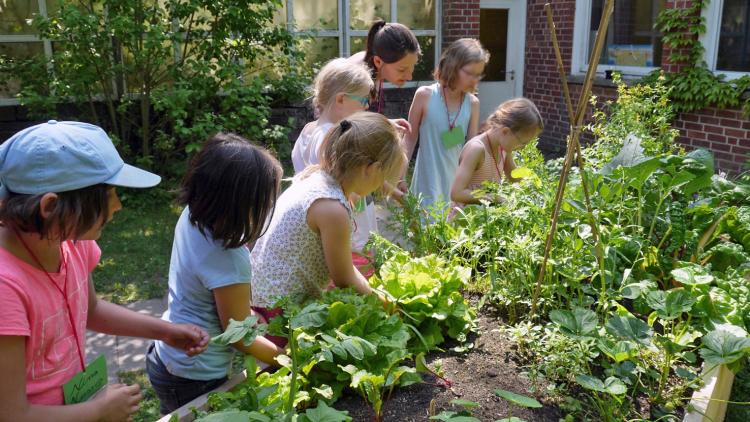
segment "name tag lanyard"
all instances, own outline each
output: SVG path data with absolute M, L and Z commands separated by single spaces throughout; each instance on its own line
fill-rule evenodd
M 65 272 L 64 279 L 63 288 L 59 287 L 50 274 L 44 267 L 28 245 L 27 245 L 16 228 L 14 226 L 13 230 L 16 236 L 34 261 L 42 270 L 53 285 L 61 294 L 67 310 L 70 324 L 72 329 L 76 344 L 76 347 L 82 370 L 86 369 L 85 362 L 81 348 L 78 334 L 71 310 L 70 304 L 66 293 L 67 289 L 68 276 L 67 265 L 62 248 L 62 243 L 60 247 L 61 271 Z
M 443 94 L 443 98 L 445 106 L 446 113 L 449 126 L 449 131 L 452 131 L 454 128 L 458 119 L 465 97 L 465 93 L 462 93 L 461 100 L 457 111 L 455 117 L 451 123 L 450 114 L 447 101 L 447 96 L 444 88 L 442 88 Z

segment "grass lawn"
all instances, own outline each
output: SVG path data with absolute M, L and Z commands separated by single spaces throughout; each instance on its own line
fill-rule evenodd
M 102 259 L 92 275 L 98 295 L 115 303 L 123 304 L 139 300 L 163 297 L 167 290 L 167 282 L 174 227 L 181 211 L 174 203 L 174 195 L 164 190 L 154 189 L 141 192 L 127 189 L 117 189 L 123 204 L 123 209 L 114 215 L 113 219 L 105 228 L 98 243 L 102 250 Z

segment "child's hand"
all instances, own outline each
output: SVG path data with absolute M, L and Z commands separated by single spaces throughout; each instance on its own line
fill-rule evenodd
M 193 356 L 201 353 L 207 349 L 209 341 L 209 336 L 206 331 L 196 326 L 189 324 L 172 324 L 168 332 L 167 332 L 163 341 L 167 344 L 175 348 L 184 350 L 188 356 Z
M 406 119 L 400 118 L 398 119 L 391 119 L 390 121 L 396 128 L 399 132 L 405 135 L 406 135 L 410 134 L 412 129 L 410 124 Z
M 404 194 L 407 192 L 408 192 L 408 188 L 407 184 L 405 180 L 401 180 L 397 183 L 396 188 L 399 190 Z
M 102 416 L 101 421 L 110 422 L 119 422 L 132 420 L 132 415 L 137 412 L 142 397 L 140 391 L 140 386 L 137 384 L 132 385 L 116 384 L 106 386 L 93 400 L 99 402 Z

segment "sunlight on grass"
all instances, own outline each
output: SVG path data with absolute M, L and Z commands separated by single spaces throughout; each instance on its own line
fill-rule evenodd
M 98 242 L 102 250 L 102 258 L 93 275 L 96 288 L 99 295 L 116 303 L 126 303 L 139 300 L 163 297 L 167 289 L 167 281 L 174 227 L 181 211 L 166 193 L 144 197 L 124 194 L 123 208 L 107 226 Z

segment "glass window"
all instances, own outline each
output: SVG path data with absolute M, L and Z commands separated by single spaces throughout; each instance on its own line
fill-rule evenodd
M 295 0 L 293 6 L 293 15 L 297 30 L 338 30 L 338 0 Z
M 11 34 L 15 35 L 26 34 L 31 34 L 35 33 L 29 21 L 35 15 L 39 13 L 39 5 L 37 0 L 5 0 L 0 3 L 0 34 Z
M 305 54 L 305 65 L 309 67 L 318 66 L 331 59 L 339 56 L 339 42 L 337 37 L 309 37 L 301 41 L 301 45 L 300 47 Z
M 4 56 L 13 59 L 27 59 L 37 55 L 44 55 L 44 47 L 42 42 L 21 42 L 19 43 L 0 43 L 0 56 Z M 0 98 L 13 98 L 20 90 L 20 85 L 18 80 L 11 79 L 0 82 Z
M 717 56 L 716 69 L 728 71 L 750 72 L 750 3 L 745 0 L 724 0 L 723 5 Z
M 350 0 L 350 28 L 357 30 L 368 30 L 374 21 L 379 20 L 390 20 L 391 15 L 390 4 L 390 0 Z
M 414 81 L 428 81 L 433 80 L 433 73 L 436 65 L 435 60 L 435 37 L 431 36 L 418 36 L 417 38 L 422 52 L 422 56 L 416 66 L 414 71 L 413 78 Z
M 662 44 L 660 32 L 654 28 L 657 15 L 664 7 L 664 0 L 622 0 L 617 2 L 611 19 L 599 64 L 616 66 L 657 67 L 661 66 L 662 56 Z M 604 5 L 604 0 L 592 0 L 592 9 L 589 28 L 589 42 L 586 60 L 590 57 L 598 30 Z
M 402 0 L 397 3 L 397 18 L 399 22 L 414 30 L 435 29 L 435 0 L 410 0 L 406 1 Z
M 483 81 L 488 82 L 501 82 L 506 81 L 507 41 L 508 25 L 508 15 L 509 9 L 480 9 L 480 41 L 490 54 L 490 60 L 484 71 L 485 75 Z

